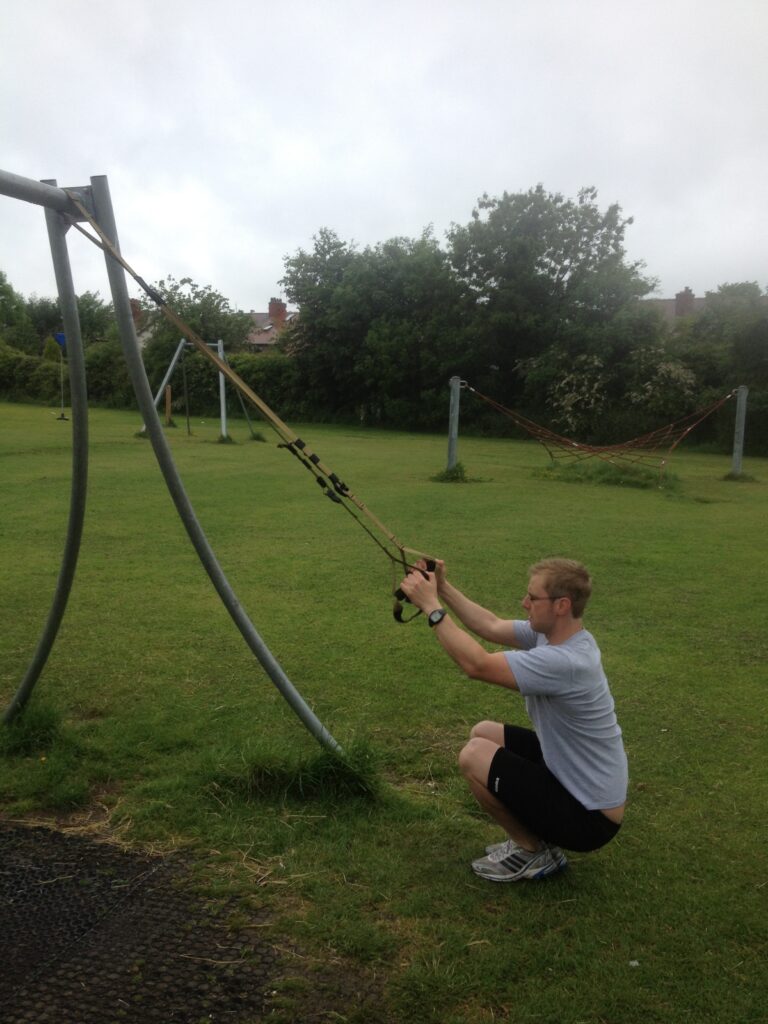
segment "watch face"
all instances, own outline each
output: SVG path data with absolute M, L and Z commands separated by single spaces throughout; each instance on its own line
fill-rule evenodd
M 444 617 L 446 613 L 443 609 L 436 609 L 431 612 L 428 617 L 429 624 L 433 626 L 438 624 Z

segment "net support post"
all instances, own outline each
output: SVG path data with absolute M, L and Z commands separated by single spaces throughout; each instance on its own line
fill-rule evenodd
M 461 378 L 457 376 L 452 376 L 449 382 L 450 391 L 449 424 L 448 453 L 447 470 L 453 470 L 457 463 L 457 446 L 460 400 Z
M 227 412 L 226 409 L 226 381 L 223 373 L 219 372 L 219 390 L 220 406 L 221 440 L 226 442 L 228 437 Z M 222 362 L 225 360 L 223 340 L 219 339 L 216 344 L 217 353 Z
M 742 460 L 743 454 L 748 387 L 742 384 L 737 390 L 737 400 L 735 422 L 733 450 L 731 475 L 735 477 L 742 475 Z

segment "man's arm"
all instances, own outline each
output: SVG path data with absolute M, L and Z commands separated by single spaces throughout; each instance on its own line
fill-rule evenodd
M 489 653 L 472 637 L 455 624 L 447 615 L 434 629 L 440 644 L 459 667 L 468 677 L 517 690 L 517 682 L 504 654 L 500 652 Z
M 434 629 L 440 644 L 464 673 L 471 678 L 515 689 L 517 685 L 514 675 L 503 653 L 489 653 L 473 638 L 454 623 L 447 615 Z M 411 602 L 427 615 L 441 606 L 436 575 L 431 573 L 412 572 L 402 581 L 401 588 Z
M 501 646 L 512 647 L 517 646 L 513 621 L 501 618 L 492 612 L 467 598 L 460 590 L 448 582 L 445 572 L 445 562 L 438 559 L 435 574 L 437 582 L 438 595 L 443 605 L 447 606 L 466 627 L 478 636 Z

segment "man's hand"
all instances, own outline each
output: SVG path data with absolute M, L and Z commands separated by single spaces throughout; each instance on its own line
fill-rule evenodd
M 431 573 L 418 564 L 401 582 L 400 589 L 411 603 L 422 611 L 427 613 L 440 607 L 438 595 L 437 572 Z
M 447 579 L 445 561 L 440 559 L 433 559 L 434 573 L 439 594 L 442 587 L 445 583 Z M 428 564 L 423 558 L 416 561 L 415 567 L 423 571 L 428 571 Z

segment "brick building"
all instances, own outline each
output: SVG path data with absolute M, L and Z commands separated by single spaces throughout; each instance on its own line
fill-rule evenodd
M 660 311 L 667 322 L 674 323 L 678 318 L 691 316 L 702 311 L 706 305 L 706 297 L 696 297 L 690 287 L 686 287 L 683 291 L 677 293 L 674 299 L 666 299 L 650 298 L 643 301 L 651 304 Z
M 282 333 L 293 321 L 298 314 L 288 310 L 286 304 L 280 298 L 270 298 L 268 311 L 263 313 L 251 310 L 250 315 L 253 322 L 253 326 L 248 335 L 247 340 L 249 347 L 255 351 L 268 351 L 274 348 Z

